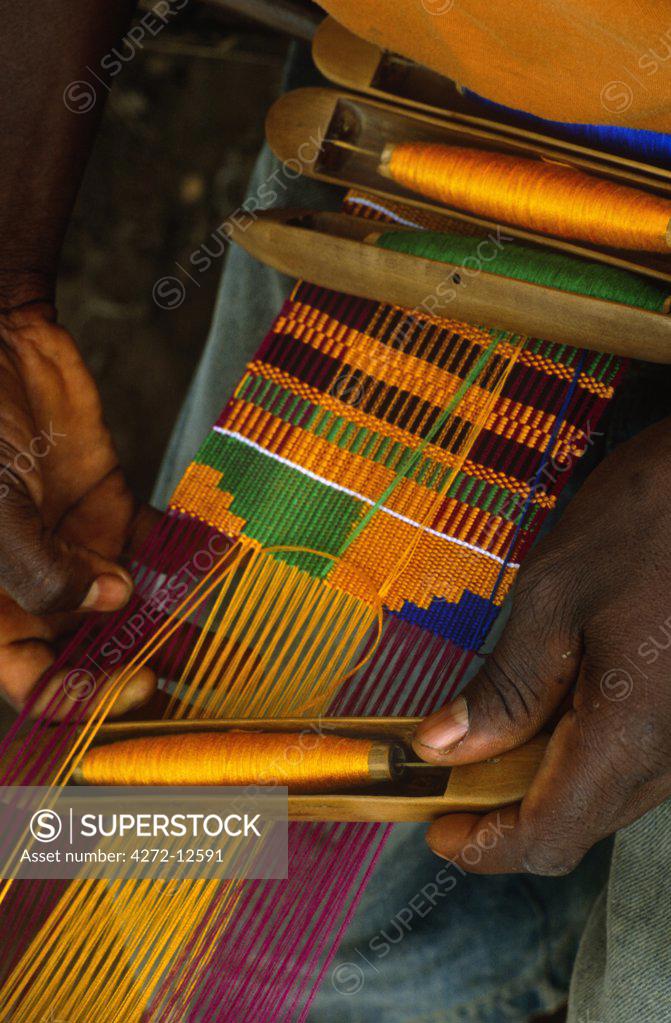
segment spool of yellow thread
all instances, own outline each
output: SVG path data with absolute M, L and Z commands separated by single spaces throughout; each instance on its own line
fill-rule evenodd
M 614 248 L 668 253 L 671 249 L 671 200 L 561 165 L 478 149 L 419 143 L 401 143 L 386 145 L 381 158 L 379 172 L 412 191 L 450 206 L 488 218 L 542 233 Z
M 145 737 L 116 742 L 89 749 L 73 776 L 75 783 L 91 785 L 149 785 L 160 786 L 207 785 L 228 786 L 273 785 L 286 786 L 294 793 L 326 792 L 364 786 L 395 779 L 399 773 L 399 746 L 374 740 L 307 733 L 271 733 L 228 731 Z

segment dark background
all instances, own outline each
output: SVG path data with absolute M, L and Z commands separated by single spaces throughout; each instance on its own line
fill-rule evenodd
M 74 335 L 101 389 L 106 413 L 131 484 L 140 498 L 148 498 L 165 446 L 206 337 L 223 260 L 198 277 L 198 286 L 186 280 L 186 298 L 176 310 L 158 308 L 151 294 L 156 281 L 166 275 L 182 276 L 175 262 L 188 266 L 188 257 L 244 199 L 246 182 L 263 137 L 264 116 L 278 92 L 288 38 L 242 19 L 192 3 L 153 38 L 149 35 L 116 77 L 70 227 L 63 256 L 58 293 L 59 317 Z

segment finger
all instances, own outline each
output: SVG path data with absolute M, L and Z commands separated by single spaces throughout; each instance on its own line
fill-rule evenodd
M 44 528 L 39 512 L 21 481 L 3 484 L 7 492 L 0 504 L 0 583 L 10 596 L 26 611 L 37 615 L 77 609 L 104 611 L 116 610 L 126 603 L 132 591 L 132 579 L 121 567 L 85 547 L 67 542 Z
M 81 623 L 81 615 L 75 614 L 68 615 L 34 616 L 23 610 L 4 593 L 0 593 L 0 692 L 15 709 L 22 710 L 29 699 L 31 691 L 52 664 L 56 655 L 55 645 L 64 634 L 76 627 L 77 622 Z
M 31 639 L 11 643 L 0 647 L 0 691 L 9 704 L 17 711 L 23 710 L 29 702 L 32 692 L 42 676 L 48 671 L 55 659 L 54 651 L 46 642 Z
M 54 662 L 62 638 L 76 629 L 82 623 L 82 616 L 78 613 L 38 616 L 32 615 L 22 609 L 4 593 L 0 593 L 0 693 L 15 709 L 20 710 L 26 706 L 32 690 Z
M 0 593 L 0 650 L 5 646 L 22 640 L 35 639 L 51 642 L 64 633 L 74 620 L 81 622 L 81 615 L 59 615 L 39 617 L 30 614 L 19 607 L 16 603 Z
M 514 748 L 537 734 L 559 706 L 575 680 L 580 662 L 581 646 L 579 634 L 571 626 L 569 616 L 563 610 L 564 599 L 559 579 L 546 558 L 538 558 L 530 570 L 521 575 L 514 597 L 510 618 L 494 650 L 462 693 L 449 704 L 424 720 L 417 729 L 413 745 L 418 755 L 428 762 L 456 764 L 480 761 Z
M 105 718 L 118 718 L 138 709 L 153 699 L 157 686 L 157 677 L 149 667 L 143 666 L 136 670 L 120 684 L 122 674 L 121 670 L 109 676 L 101 676 L 82 668 L 64 668 L 54 673 L 27 704 L 31 717 L 44 716 L 54 721 L 70 720 L 76 722 L 86 720 L 102 712 Z
M 56 657 L 53 647 L 41 640 L 29 639 L 8 644 L 0 648 L 0 692 L 16 711 L 28 709 L 31 717 L 46 716 L 53 720 L 87 718 L 95 711 L 101 700 L 109 697 L 110 689 L 117 682 L 118 674 L 107 677 L 82 668 L 64 668 L 48 676 Z M 152 669 L 146 665 L 128 678 L 109 710 L 109 716 L 118 717 L 144 705 L 153 697 L 157 686 L 157 677 Z
M 131 555 L 138 553 L 144 546 L 151 533 L 164 519 L 165 513 L 149 504 L 142 504 L 138 509 L 131 524 L 129 531 L 129 536 L 126 548 L 127 553 Z
M 168 710 L 172 704 L 171 696 L 166 691 L 155 688 L 148 699 L 143 702 L 136 705 L 123 712 L 129 714 L 132 720 L 153 721 L 159 720 L 165 718 Z M 181 699 L 176 702 L 177 708 L 184 706 L 186 712 L 189 708 L 182 704 Z
M 639 780 L 627 775 L 616 751 L 597 739 L 597 728 L 573 710 L 562 719 L 549 744 L 538 774 L 521 804 L 507 807 L 481 817 L 463 814 L 443 818 L 432 825 L 427 834 L 427 842 L 436 853 L 454 861 L 464 869 L 481 873 L 525 872 L 546 875 L 562 875 L 572 870 L 595 843 L 630 821 L 627 809 Z

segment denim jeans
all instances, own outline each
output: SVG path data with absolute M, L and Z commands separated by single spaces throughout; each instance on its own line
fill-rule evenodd
M 469 875 L 433 855 L 424 843 L 424 826 L 400 825 L 395 828 L 311 1010 L 310 1023 L 478 1023 L 523 1023 L 539 1012 L 550 1012 L 565 1002 L 578 944 L 592 906 L 609 877 L 610 844 L 597 846 L 571 875 L 559 878 Z M 156 503 L 164 503 L 236 384 L 293 282 L 234 248 L 228 253 L 209 339 L 165 457 L 155 493 Z M 617 1014 L 599 1009 L 605 953 L 605 924 L 616 876 L 612 873 L 606 894 L 599 896 L 580 954 L 571 1023 L 630 1023 L 671 1018 L 659 1015 Z M 303 178 L 282 180 L 282 170 L 266 146 L 260 154 L 248 193 L 256 197 L 261 185 L 273 180 L 277 199 L 273 205 L 337 209 L 341 197 L 336 189 Z M 632 431 L 636 415 L 624 400 L 617 405 L 607 434 L 611 440 Z M 298 50 L 288 69 L 287 85 L 314 84 L 315 73 Z M 630 845 L 648 834 L 642 821 L 618 841 Z M 623 949 L 648 951 L 649 944 L 624 941 Z M 640 403 L 649 419 L 655 405 L 648 400 Z M 662 412 L 666 390 L 662 389 L 658 406 Z

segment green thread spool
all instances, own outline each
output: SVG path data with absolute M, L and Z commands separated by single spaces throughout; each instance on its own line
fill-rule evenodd
M 432 231 L 385 231 L 375 239 L 375 244 L 383 248 L 436 261 L 449 263 L 556 289 L 628 305 L 655 312 L 669 313 L 669 293 L 664 287 L 626 270 L 568 255 L 544 251 L 517 243 L 505 242 L 500 244 L 486 239 Z M 483 241 L 487 241 L 487 259 L 481 255 Z M 492 245 L 496 246 L 495 256 L 489 256 Z

